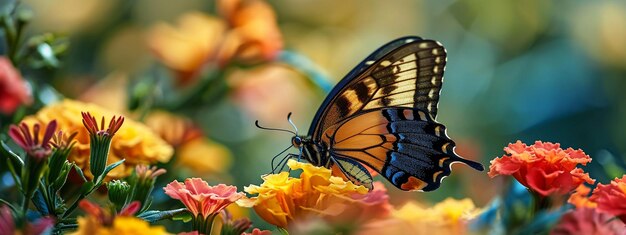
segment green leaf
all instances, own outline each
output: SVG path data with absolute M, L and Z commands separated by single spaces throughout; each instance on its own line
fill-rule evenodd
M 180 218 L 189 217 L 189 220 L 191 220 L 191 214 L 187 212 L 187 208 L 181 208 L 177 209 L 164 211 L 152 210 L 146 211 L 136 216 L 151 223 L 152 223 L 165 219 L 172 219 L 177 220 L 177 218 Z
M 43 61 L 45 65 L 50 67 L 55 68 L 59 66 L 59 62 L 55 55 L 55 54 L 51 46 L 47 43 L 42 43 L 37 46 L 37 51 L 42 57 Z
M 289 233 L 285 228 L 277 227 L 277 230 L 281 233 L 279 234 L 285 235 L 289 235 Z
M 79 167 L 74 163 L 72 163 L 79 176 L 83 179 L 84 182 L 87 182 L 88 181 L 84 175 L 84 174 L 81 168 Z
M 106 167 L 103 172 L 102 175 L 99 176 L 96 182 L 97 182 L 101 183 L 109 172 L 118 166 L 122 164 L 125 160 L 126 159 L 121 159 L 123 160 L 118 161 L 107 166 Z
M 15 153 L 11 150 L 11 149 L 4 141 L 0 141 L 0 143 L 2 146 L 2 148 L 9 157 L 9 158 L 13 163 L 14 164 L 19 164 L 19 167 L 17 168 L 21 168 L 24 164 L 23 160 Z
M 90 181 L 86 182 L 81 186 L 80 192 L 80 195 L 86 195 L 91 192 L 94 187 L 94 183 Z
M 32 198 L 32 200 L 31 201 L 36 208 L 41 214 L 46 215 L 50 214 L 50 212 L 46 204 L 46 200 L 41 192 L 41 190 L 37 190 Z

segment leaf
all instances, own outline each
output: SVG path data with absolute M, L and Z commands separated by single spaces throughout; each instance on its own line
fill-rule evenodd
M 289 235 L 289 233 L 285 228 L 277 227 L 277 230 L 281 233 L 279 234 L 285 235 Z
M 37 190 L 32 198 L 32 202 L 36 208 L 41 214 L 46 215 L 50 214 L 50 212 L 46 204 L 46 201 L 43 194 L 42 194 L 40 190 Z
M 118 166 L 122 164 L 125 160 L 126 159 L 121 159 L 123 160 L 118 161 L 107 166 L 106 167 L 103 172 L 102 175 L 99 176 L 96 182 L 98 182 L 97 185 L 99 185 L 104 179 L 109 172 Z
M 186 208 L 180 208 L 178 209 L 164 211 L 152 210 L 146 211 L 136 216 L 151 223 L 152 223 L 165 219 L 171 219 L 180 218 L 184 214 L 188 214 L 190 218 L 190 214 L 188 213 Z
M 80 192 L 80 195 L 86 195 L 91 192 L 94 187 L 94 183 L 90 181 L 86 182 L 81 186 Z
M 13 163 L 14 165 L 15 163 L 19 164 L 19 167 L 17 168 L 21 168 L 24 164 L 24 163 L 20 157 L 15 153 L 11 150 L 11 149 L 4 141 L 0 141 L 1 146 L 2 144 L 2 149 L 5 150 L 5 151 Z
M 77 165 L 74 163 L 72 163 L 76 171 L 83 180 L 85 182 L 87 182 L 88 181 L 84 175 L 84 174 L 81 168 Z
M 55 55 L 55 54 L 51 46 L 47 43 L 42 43 L 37 46 L 37 52 L 42 56 L 44 64 L 50 67 L 55 68 L 59 66 L 59 62 Z

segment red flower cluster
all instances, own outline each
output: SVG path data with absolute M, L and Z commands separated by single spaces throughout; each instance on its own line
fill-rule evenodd
M 499 175 L 511 175 L 523 185 L 531 190 L 544 196 L 555 194 L 563 195 L 572 191 L 585 182 L 591 184 L 595 182 L 587 173 L 584 173 L 582 169 L 575 167 L 579 164 L 586 165 L 592 159 L 581 150 L 575 150 L 571 148 L 565 149 L 561 149 L 558 143 L 554 144 L 549 142 L 536 141 L 534 145 L 529 146 L 519 141 L 504 148 L 507 155 L 492 160 L 489 173 L 490 178 Z
M 626 174 L 621 179 L 617 178 L 613 180 L 610 184 L 605 185 L 599 184 L 593 192 L 592 197 L 591 195 L 590 200 L 596 203 L 598 211 L 603 212 L 619 217 L 622 221 L 626 223 Z

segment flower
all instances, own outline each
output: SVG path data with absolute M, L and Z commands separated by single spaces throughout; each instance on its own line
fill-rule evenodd
M 27 223 L 21 233 L 17 228 L 10 208 L 6 205 L 2 205 L 0 208 L 0 234 L 4 235 L 8 235 L 19 234 L 29 235 L 50 234 L 53 227 L 55 223 L 54 219 L 49 217 L 44 217 L 39 219 L 33 223 Z
M 16 110 L 19 105 L 26 104 L 31 104 L 32 102 L 30 87 L 21 77 L 19 72 L 6 57 L 0 57 L 0 113 L 7 114 L 12 114 Z
M 53 120 L 47 124 L 44 134 L 40 141 L 39 137 L 41 126 L 40 124 L 34 124 L 32 135 L 27 123 L 22 122 L 19 127 L 15 125 L 11 125 L 9 129 L 9 135 L 20 147 L 26 151 L 27 155 L 35 161 L 40 162 L 47 158 L 51 153 L 51 145 L 50 141 L 53 136 L 57 126 L 56 120 Z
M 298 227 L 298 223 L 313 219 L 320 218 L 332 224 L 343 223 L 359 223 L 371 220 L 387 213 L 389 207 L 384 188 L 378 188 L 370 192 L 364 186 L 356 185 L 350 181 L 331 175 L 331 170 L 323 167 L 317 167 L 310 164 L 289 160 L 287 164 L 293 170 L 303 170 L 298 178 L 290 178 L 288 172 L 283 172 L 263 176 L 264 181 L 260 186 L 252 185 L 245 187 L 245 191 L 250 194 L 258 194 L 254 197 L 237 203 L 243 206 L 253 207 L 260 217 L 269 223 L 283 228 Z
M 267 230 L 261 230 L 257 228 L 254 228 L 251 233 L 242 233 L 242 235 L 271 235 L 272 233 L 271 231 Z
M 225 172 L 230 168 L 232 155 L 228 148 L 207 138 L 196 138 L 181 145 L 178 149 L 177 156 L 175 160 L 177 166 L 182 166 L 191 170 L 196 176 L 201 175 L 219 174 Z
M 88 214 L 84 217 L 78 217 L 78 230 L 70 234 L 77 235 L 92 235 L 96 234 L 101 235 L 111 235 L 152 234 L 168 234 L 163 226 L 151 226 L 148 222 L 132 216 L 141 208 L 140 203 L 135 201 L 123 208 L 120 212 L 116 214 L 97 205 L 86 200 L 81 200 L 79 206 Z
M 586 165 L 592 159 L 581 150 L 574 150 L 570 148 L 563 150 L 558 143 L 554 144 L 549 142 L 545 142 L 536 141 L 534 145 L 528 146 L 519 141 L 503 149 L 509 155 L 504 155 L 500 158 L 496 158 L 491 161 L 489 176 L 493 178 L 498 175 L 511 175 L 522 184 L 534 192 L 544 196 L 555 194 L 562 195 L 569 193 L 583 183 L 593 184 L 595 180 L 591 179 L 587 173 L 584 173 L 582 169 L 575 167 L 579 164 Z
M 160 23 L 156 25 L 150 30 L 148 38 L 148 44 L 153 53 L 167 66 L 178 73 L 178 82 L 183 85 L 191 82 L 207 61 L 216 57 L 227 26 L 226 23 L 219 19 L 199 12 L 191 12 L 181 16 L 178 20 L 178 26 L 175 27 L 165 23 Z
M 189 178 L 184 181 L 184 184 L 175 180 L 163 188 L 166 194 L 172 198 L 181 201 L 194 216 L 207 216 L 216 214 L 232 203 L 240 199 L 244 195 L 241 193 L 237 193 L 237 188 L 234 186 L 228 186 L 224 184 L 219 184 L 215 186 L 209 186 L 207 182 L 199 178 Z
M 220 212 L 229 205 L 243 197 L 243 193 L 238 193 L 236 186 L 228 186 L 223 184 L 219 184 L 215 186 L 209 186 L 207 182 L 199 178 L 187 178 L 183 184 L 177 181 L 173 181 L 163 188 L 166 194 L 172 198 L 181 201 L 185 206 L 193 215 L 192 224 L 192 229 L 204 234 L 210 234 L 213 229 L 213 221 Z
M 612 235 L 623 234 L 626 224 L 618 220 L 614 220 L 610 214 L 603 213 L 591 208 L 578 208 L 566 214 L 565 214 L 554 228 L 550 232 L 550 234 L 555 235 L 575 234 L 586 235 Z
M 598 204 L 594 202 L 589 199 L 589 197 L 592 191 L 589 187 L 583 184 L 581 184 L 570 196 L 567 202 L 573 205 L 577 208 L 596 208 Z
M 202 132 L 189 118 L 164 111 L 160 111 L 156 110 L 149 113 L 145 120 L 145 124 L 149 127 L 162 138 L 171 145 L 177 148 L 183 144 L 198 138 L 202 136 Z
M 103 115 L 99 128 L 95 117 L 88 112 L 81 112 L 83 124 L 89 133 L 90 139 L 90 158 L 89 162 L 90 170 L 94 177 L 94 178 L 99 179 L 104 173 L 107 162 L 109 150 L 112 138 L 122 125 L 124 121 L 124 117 L 120 115 L 117 119 L 113 116 L 107 129 L 104 129 L 105 123 L 105 119 Z
M 473 202 L 468 198 L 459 200 L 448 198 L 443 201 L 429 208 L 420 205 L 414 201 L 410 201 L 404 205 L 399 209 L 393 211 L 390 218 L 384 220 L 376 221 L 365 226 L 359 234 L 378 234 L 382 233 L 391 234 L 464 234 L 467 230 L 467 225 L 469 221 L 479 214 L 480 210 L 476 208 Z
M 130 201 L 137 201 L 141 202 L 145 207 L 141 209 L 147 209 L 145 206 L 149 205 L 150 200 L 150 196 L 155 184 L 157 177 L 166 173 L 166 169 L 159 169 L 155 166 L 150 167 L 146 165 L 137 165 L 135 170 L 135 174 L 131 175 L 129 179 L 131 183 L 132 187 L 132 191 Z
M 227 21 L 231 29 L 228 33 L 224 42 L 226 49 L 234 49 L 233 54 L 241 60 L 250 62 L 271 60 L 277 56 L 283 45 L 281 34 L 276 24 L 276 17 L 270 5 L 263 1 L 259 0 L 219 0 L 217 5 L 219 12 Z M 224 53 L 228 55 L 232 53 Z
M 178 76 L 177 80 L 181 85 L 190 84 L 206 64 L 214 64 L 223 66 L 236 59 L 245 63 L 253 63 L 275 59 L 282 47 L 282 37 L 278 28 L 274 12 L 268 4 L 259 0 L 226 0 L 217 2 L 217 7 L 222 18 L 208 15 L 198 12 L 192 12 L 182 15 L 179 19 L 177 27 L 162 23 L 155 25 L 150 32 L 148 38 L 149 47 L 158 58 L 167 66 L 177 72 Z
M 607 213 L 618 217 L 624 222 L 626 223 L 626 204 L 623 202 L 626 202 L 626 174 L 621 179 L 617 178 L 611 181 L 611 183 L 606 185 L 602 184 L 598 184 L 591 197 L 590 198 L 591 201 L 597 203 L 597 210 L 601 212 Z
M 141 164 L 153 164 L 159 162 L 167 162 L 173 154 L 173 148 L 153 132 L 146 126 L 130 119 L 126 118 L 123 125 L 119 129 L 112 140 L 107 162 L 109 164 L 116 162 L 124 158 L 125 162 L 110 172 L 107 177 L 114 179 L 118 179 L 123 178 L 131 174 L 135 166 Z M 77 132 L 76 139 L 76 143 L 69 156 L 68 161 L 76 163 L 88 176 L 92 176 L 88 166 L 90 153 L 89 132 L 83 125 L 81 117 L 81 112 L 87 111 L 94 116 L 99 117 L 106 116 L 110 117 L 117 114 L 95 105 L 67 99 L 62 101 L 45 107 L 34 115 L 25 118 L 23 122 L 30 123 L 45 123 L 56 118 L 59 128 L 68 133 Z

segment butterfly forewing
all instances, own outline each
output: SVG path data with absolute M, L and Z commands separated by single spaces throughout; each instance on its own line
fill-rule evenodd
M 323 131 L 332 126 L 343 121 L 348 118 L 361 112 L 386 107 L 401 107 L 420 108 L 426 111 L 435 118 L 446 60 L 446 50 L 436 41 L 426 40 L 416 37 L 407 37 L 391 42 L 371 55 L 339 83 L 331 93 L 318 112 L 309 133 L 314 138 L 320 138 Z M 376 61 L 370 60 L 376 57 Z

